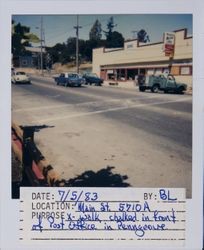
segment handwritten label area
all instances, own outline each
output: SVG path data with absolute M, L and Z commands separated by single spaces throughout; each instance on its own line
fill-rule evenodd
M 113 188 L 31 188 L 23 187 L 20 191 L 20 235 L 19 240 L 27 242 L 30 241 L 56 241 L 58 242 L 86 240 L 127 241 L 133 241 L 137 245 L 162 245 L 166 246 L 170 245 L 183 246 L 185 242 L 185 189 L 165 189 Z

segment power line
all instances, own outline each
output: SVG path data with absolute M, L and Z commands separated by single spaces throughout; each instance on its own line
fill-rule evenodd
M 58 39 L 60 37 L 64 38 L 62 37 L 67 36 L 68 38 L 69 34 L 68 33 L 73 31 L 73 29 L 71 28 L 65 32 L 64 30 L 59 32 L 57 32 L 57 34 L 54 32 L 57 31 L 59 31 L 59 28 L 55 28 L 54 30 L 52 27 L 53 34 L 50 36 L 49 34 L 49 40 L 47 36 L 47 40 L 48 42 L 52 40 L 52 36 L 54 39 L 57 35 Z M 94 23 L 95 22 L 90 22 L 88 23 L 82 25 L 84 26 L 79 26 L 82 28 L 90 26 L 91 29 L 91 27 Z M 108 17 L 106 18 L 102 18 L 104 19 L 99 20 L 101 24 L 102 23 L 107 22 L 108 21 Z M 114 18 L 116 18 L 121 15 L 114 15 L 113 14 Z

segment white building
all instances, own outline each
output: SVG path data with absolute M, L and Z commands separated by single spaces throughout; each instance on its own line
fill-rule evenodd
M 192 36 L 187 36 L 187 29 L 183 29 L 174 31 L 174 42 L 173 47 L 174 51 L 173 54 L 167 54 L 169 47 L 166 47 L 166 40 L 163 35 L 163 42 L 154 43 L 142 44 L 137 41 L 139 40 L 132 40 L 124 42 L 124 48 L 115 49 L 111 49 L 99 48 L 93 50 L 93 72 L 96 73 L 106 80 L 113 80 L 126 82 L 134 80 L 137 75 L 141 73 L 149 75 L 154 74 L 158 74 L 169 73 L 173 74 L 178 81 L 187 83 L 189 87 L 192 87 Z

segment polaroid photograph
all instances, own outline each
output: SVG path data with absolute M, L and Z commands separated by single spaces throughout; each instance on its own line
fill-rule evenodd
M 203 248 L 203 144 L 204 140 L 203 127 L 203 74 L 204 66 L 202 52 L 204 33 L 203 26 L 204 4 L 200 1 L 151 1 L 53 1 L 8 1 L 0 0 L 0 16 L 2 23 L 2 56 L 1 60 L 2 75 L 1 108 L 2 112 L 1 133 L 1 238 L 0 245 L 2 250 L 13 249 L 67 249 L 67 247 L 74 249 L 142 249 L 179 249 L 198 250 Z

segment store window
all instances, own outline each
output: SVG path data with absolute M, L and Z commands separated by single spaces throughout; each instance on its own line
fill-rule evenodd
M 162 68 L 159 68 L 155 69 L 155 75 L 161 75 L 163 72 Z
M 171 74 L 174 75 L 179 75 L 179 66 L 172 66 L 171 70 Z
M 116 72 L 116 79 L 120 81 L 125 81 L 126 79 L 126 74 L 125 69 L 117 69 Z
M 134 79 L 138 76 L 139 72 L 138 69 L 127 69 L 127 80 L 136 80 Z
M 107 71 L 107 79 L 110 80 L 114 80 L 115 79 L 114 70 L 112 69 L 108 70 Z
M 189 66 L 183 66 L 181 67 L 180 68 L 180 74 L 183 75 L 191 75 L 191 67 Z
M 147 68 L 147 75 L 154 75 L 155 71 L 153 68 L 149 68 L 148 70 Z

